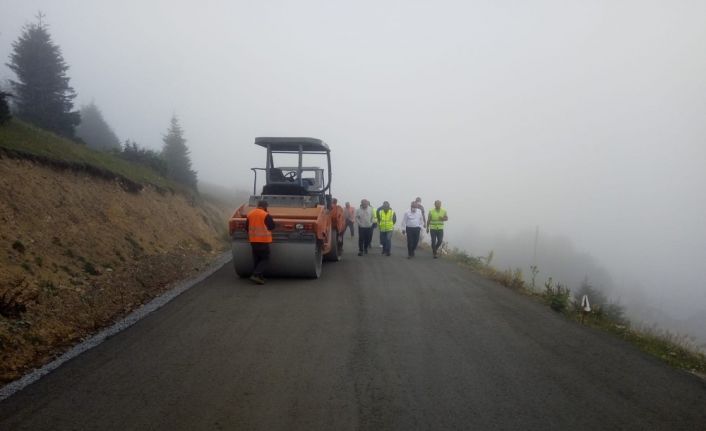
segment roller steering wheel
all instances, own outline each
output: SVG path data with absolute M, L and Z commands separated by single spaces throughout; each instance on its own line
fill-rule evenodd
M 288 181 L 293 182 L 295 181 L 295 176 L 296 178 L 297 172 L 295 171 L 288 171 L 284 176 Z

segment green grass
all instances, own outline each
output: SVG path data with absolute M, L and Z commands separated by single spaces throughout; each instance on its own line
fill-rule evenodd
M 12 154 L 20 157 L 32 158 L 32 156 L 42 160 L 55 162 L 77 170 L 88 167 L 93 171 L 101 172 L 105 176 L 111 174 L 118 178 L 124 178 L 138 184 L 155 186 L 167 189 L 179 189 L 176 185 L 147 167 L 123 160 L 111 154 L 90 149 L 86 146 L 61 137 L 18 120 L 14 119 L 0 127 L 0 148 L 7 150 Z

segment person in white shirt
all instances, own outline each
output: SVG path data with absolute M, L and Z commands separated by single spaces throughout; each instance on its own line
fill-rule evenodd
M 421 231 L 424 226 L 424 222 L 422 212 L 418 209 L 415 200 L 411 204 L 410 209 L 404 213 L 401 224 L 402 232 L 407 238 L 408 258 L 411 258 L 415 256 L 415 251 L 418 245 Z
M 424 224 L 425 227 L 427 223 L 425 209 L 423 205 L 422 204 L 422 199 L 418 196 L 415 200 L 416 207 L 421 211 L 422 217 Z M 424 230 L 423 228 L 420 232 L 420 241 L 424 236 Z

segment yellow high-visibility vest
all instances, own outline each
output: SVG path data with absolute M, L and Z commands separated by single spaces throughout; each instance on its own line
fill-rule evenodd
M 446 216 L 446 209 L 439 209 L 439 211 L 435 208 L 429 211 L 429 230 L 443 230 L 444 224 L 443 217 Z
M 386 213 L 384 209 L 380 209 L 378 213 L 378 225 L 381 232 L 385 232 L 394 230 L 394 224 L 393 219 L 395 212 L 390 209 Z

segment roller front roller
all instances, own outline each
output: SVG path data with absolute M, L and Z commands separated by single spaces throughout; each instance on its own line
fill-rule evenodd
M 319 278 L 322 266 L 322 255 L 319 246 L 314 242 L 275 242 L 270 245 L 270 256 L 265 273 L 265 277 L 290 277 Z M 253 266 L 252 251 L 250 243 L 246 241 L 232 241 L 233 262 L 236 273 L 241 277 L 247 277 L 252 274 Z

